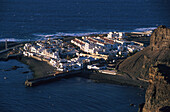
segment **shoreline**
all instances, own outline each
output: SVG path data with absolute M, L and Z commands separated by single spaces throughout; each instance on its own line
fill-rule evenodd
M 84 73 L 78 76 L 93 80 L 94 81 L 97 83 L 106 83 L 119 85 L 126 86 L 132 86 L 136 87 L 145 88 L 145 90 L 148 86 L 148 83 L 143 81 L 131 79 L 132 78 L 128 78 L 125 76 L 113 75 L 101 73 L 89 73 L 88 75 L 88 72 L 84 72 Z
M 82 71 L 82 73 L 80 74 L 71 75 L 71 76 L 67 78 L 76 77 L 80 77 L 93 80 L 94 82 L 99 83 L 104 83 L 115 84 L 123 86 L 131 86 L 138 87 L 146 89 L 148 85 L 149 84 L 143 81 L 138 80 L 134 80 L 134 79 L 128 77 L 125 75 L 120 76 L 118 75 L 112 75 L 100 73 L 98 73 L 87 71 Z M 43 77 L 48 76 L 52 73 L 55 73 L 55 68 L 50 65 L 46 62 L 37 60 L 35 59 L 22 56 L 22 58 L 20 59 L 16 59 L 19 61 L 27 65 L 28 65 L 29 69 L 33 72 L 33 78 L 39 78 Z M 54 71 L 52 72 L 48 73 L 50 72 L 48 71 Z
M 19 61 L 27 65 L 28 65 L 29 69 L 33 72 L 32 76 L 33 74 L 33 78 L 39 78 L 43 77 L 48 76 L 51 74 L 49 73 L 55 72 L 55 68 L 51 66 L 47 63 L 43 61 L 40 61 L 35 59 L 22 56 L 21 59 L 16 59 Z

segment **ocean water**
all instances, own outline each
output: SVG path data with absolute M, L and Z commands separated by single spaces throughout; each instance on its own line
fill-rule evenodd
M 32 40 L 42 39 L 44 35 L 58 35 L 56 36 L 65 35 L 81 35 L 84 33 L 88 34 L 89 33 L 99 33 L 113 31 L 133 31 L 137 30 L 142 31 L 152 28 L 151 29 L 155 28 L 159 25 L 163 25 L 170 26 L 170 12 L 169 14 L 170 8 L 170 4 L 169 0 L 0 0 L 0 41 L 4 41 L 6 39 L 15 41 Z
M 137 112 L 138 108 L 138 104 L 144 102 L 144 97 L 145 91 L 142 89 L 134 87 L 122 86 L 110 84 L 100 83 L 95 83 L 91 80 L 86 79 L 78 77 L 73 78 L 69 79 L 65 79 L 51 83 L 30 88 L 25 88 L 24 82 L 27 78 L 31 78 L 31 72 L 27 74 L 23 74 L 24 71 L 29 71 L 28 66 L 25 65 L 15 60 L 10 60 L 6 62 L 0 62 L 0 111 L 3 112 Z M 16 70 L 6 71 L 3 70 L 9 70 L 16 65 L 22 67 Z M 135 108 L 130 106 L 131 103 L 135 104 Z M 6 79 L 3 78 L 6 77 Z

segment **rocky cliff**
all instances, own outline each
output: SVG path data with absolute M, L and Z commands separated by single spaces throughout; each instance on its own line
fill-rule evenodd
M 118 69 L 132 77 L 134 80 L 143 79 L 147 79 L 150 83 L 149 87 L 147 89 L 145 96 L 145 101 L 144 105 L 140 105 L 141 108 L 138 110 L 141 112 L 170 112 L 170 29 L 165 27 L 161 25 L 156 29 L 153 32 L 150 38 L 150 45 L 143 50 L 128 58 L 118 65 Z
M 149 80 L 150 84 L 148 88 L 147 89 L 145 96 L 145 104 L 143 110 L 143 112 L 170 112 L 170 67 L 167 66 L 163 64 L 159 64 L 156 66 L 154 66 L 149 69 Z
M 170 29 L 165 27 L 166 26 L 159 26 L 158 28 L 154 30 L 151 36 L 150 41 L 150 45 L 143 50 L 130 57 L 129 57 L 120 64 L 118 66 L 118 70 L 119 70 L 130 75 L 133 79 L 149 79 L 149 68 L 157 63 L 160 63 L 170 65 Z
M 164 49 L 170 49 L 170 29 L 165 27 L 165 26 L 162 25 L 158 27 L 152 34 L 150 41 L 150 45 L 152 50 L 154 51 Z

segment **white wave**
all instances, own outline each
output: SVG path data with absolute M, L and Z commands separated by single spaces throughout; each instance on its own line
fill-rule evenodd
M 2 38 L 1 40 L 0 38 L 0 42 L 5 42 L 7 40 L 9 42 L 19 42 L 28 41 L 32 41 L 29 39 L 21 39 L 9 38 Z
M 105 34 L 109 32 L 93 32 L 79 33 L 66 33 L 62 32 L 58 32 L 54 34 L 33 34 L 34 36 L 45 37 L 55 37 L 68 36 L 73 36 L 77 37 L 81 36 L 85 36 L 93 34 Z
M 57 36 L 78 36 L 76 37 L 81 36 L 85 36 L 93 34 L 103 34 L 107 32 L 93 32 L 79 33 L 66 33 L 60 32 L 54 35 Z
M 135 31 L 143 32 L 153 30 L 157 28 L 158 27 L 149 27 L 147 28 L 136 28 Z
M 32 34 L 35 36 L 43 37 L 47 37 L 56 36 L 53 34 Z

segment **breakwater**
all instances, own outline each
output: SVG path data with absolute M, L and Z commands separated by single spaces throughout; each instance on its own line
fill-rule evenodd
M 25 81 L 25 85 L 26 87 L 30 87 L 42 84 L 47 83 L 54 81 L 59 80 L 63 78 L 67 78 L 72 77 L 76 75 L 81 73 L 83 71 L 71 71 L 73 72 L 68 72 L 60 73 L 56 74 L 43 77 L 34 79 L 29 79 Z

